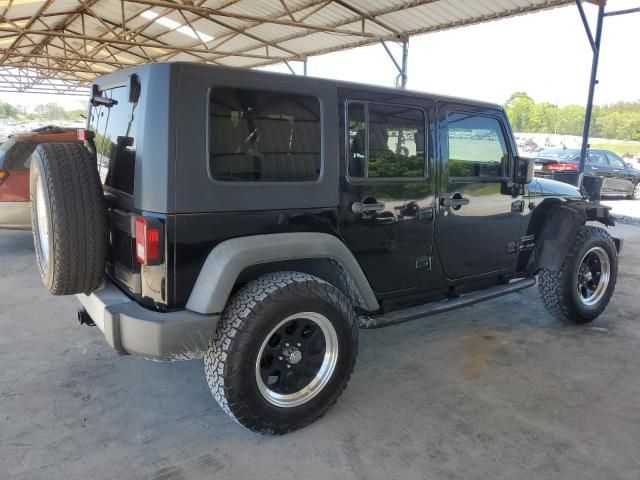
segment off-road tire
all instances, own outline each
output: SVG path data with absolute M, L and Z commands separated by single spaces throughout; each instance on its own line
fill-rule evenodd
M 37 264 L 44 284 L 53 295 L 88 294 L 97 289 L 102 281 L 105 269 L 107 246 L 106 228 L 107 222 L 103 192 L 96 165 L 87 149 L 80 143 L 45 143 L 38 146 L 33 154 L 30 172 L 30 188 L 32 227 Z M 38 210 L 36 198 L 36 187 L 39 177 L 43 191 L 48 229 L 48 260 L 44 257 L 38 222 Z
M 555 317 L 560 320 L 580 324 L 591 322 L 602 313 L 608 304 L 614 291 L 617 277 L 617 251 L 613 240 L 606 230 L 598 227 L 588 226 L 582 226 L 579 231 L 566 256 L 560 269 L 556 271 L 544 269 L 539 272 L 538 279 L 538 287 L 541 298 L 546 309 Z M 587 251 L 596 246 L 601 246 L 608 255 L 611 268 L 609 283 L 603 297 L 596 304 L 588 306 L 583 304 L 578 297 L 577 288 L 577 279 L 579 264 Z
M 204 360 L 207 381 L 213 395 L 222 409 L 240 424 L 250 430 L 263 434 L 284 434 L 306 426 L 322 416 L 335 402 L 346 387 L 355 365 L 358 343 L 358 330 L 355 312 L 346 296 L 332 285 L 316 277 L 301 272 L 275 272 L 261 277 L 245 285 L 234 295 L 223 313 L 220 324 L 210 342 Z M 331 378 L 323 389 L 315 396 L 301 405 L 293 407 L 278 407 L 268 402 L 259 390 L 255 373 L 255 368 L 261 344 L 280 321 L 299 312 L 317 312 L 329 319 L 337 334 L 339 349 L 337 362 Z

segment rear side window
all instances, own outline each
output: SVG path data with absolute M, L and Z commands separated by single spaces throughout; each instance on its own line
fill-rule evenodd
M 102 91 L 101 96 L 112 99 L 118 102 L 110 106 L 104 105 L 92 106 L 90 114 L 90 129 L 94 132 L 99 173 L 103 184 L 116 190 L 132 195 L 134 190 L 137 121 L 134 116 L 136 104 L 129 102 L 128 88 L 124 86 Z
M 509 157 L 505 139 L 500 123 L 496 118 L 464 113 L 449 113 L 448 118 L 448 155 L 449 177 L 488 177 L 503 178 L 508 176 Z
M 0 169 L 16 171 L 17 170 L 28 170 L 30 167 L 31 155 L 37 146 L 34 142 L 24 141 L 18 141 L 11 139 L 9 139 L 0 145 Z
M 422 110 L 406 106 L 357 102 L 348 102 L 348 173 L 351 178 L 390 179 L 422 179 L 426 176 L 425 167 L 425 116 Z
M 213 178 L 219 181 L 262 182 L 305 182 L 318 180 L 321 169 L 321 136 L 320 103 L 315 97 L 278 92 L 221 87 L 212 89 L 210 100 L 210 167 Z

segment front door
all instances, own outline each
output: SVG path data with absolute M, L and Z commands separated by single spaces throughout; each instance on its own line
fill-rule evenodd
M 446 276 L 451 279 L 458 279 L 486 274 L 500 274 L 515 270 L 522 217 L 522 199 L 503 193 L 509 183 L 514 148 L 506 134 L 507 129 L 501 118 L 479 108 L 451 105 L 442 114 L 440 138 L 443 174 L 441 175 L 437 240 L 437 248 Z
M 612 180 L 615 184 L 617 191 L 624 194 L 632 194 L 635 186 L 634 180 L 635 178 L 628 168 L 623 160 L 612 152 L 605 151 L 601 152 L 606 156 L 612 171 Z
M 419 99 L 412 100 L 406 96 L 374 97 L 356 92 L 344 92 L 341 96 L 343 127 L 343 151 L 344 164 L 339 215 L 341 234 L 357 259 L 374 290 L 379 293 L 406 291 L 419 287 L 427 276 L 431 266 L 434 220 L 434 177 L 429 167 L 429 160 L 434 150 L 429 119 L 434 103 Z

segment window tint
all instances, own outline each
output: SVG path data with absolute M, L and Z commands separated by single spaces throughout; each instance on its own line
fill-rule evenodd
M 425 120 L 423 111 L 412 107 L 368 103 L 350 102 L 348 106 L 348 123 L 349 161 L 348 172 L 351 177 L 359 178 L 425 178 Z
M 319 177 L 321 166 L 321 129 L 319 101 L 314 97 L 275 92 L 230 88 L 216 88 L 211 92 L 210 107 L 210 162 L 213 178 L 222 181 L 279 182 L 314 181 Z
M 500 178 L 508 176 L 508 166 L 509 158 L 505 140 L 499 121 L 494 118 L 470 114 L 456 113 L 449 113 L 448 118 L 448 164 L 450 177 L 495 177 Z
M 602 152 L 605 153 L 608 159 L 610 165 L 615 168 L 626 168 L 626 165 L 624 161 L 616 155 L 611 152 Z
M 116 100 L 117 104 L 109 107 L 103 105 L 91 107 L 90 116 L 90 129 L 94 132 L 99 173 L 103 184 L 112 188 L 133 195 L 134 187 L 137 121 L 134 114 L 136 105 L 129 102 L 128 87 L 119 87 L 103 91 L 100 95 Z

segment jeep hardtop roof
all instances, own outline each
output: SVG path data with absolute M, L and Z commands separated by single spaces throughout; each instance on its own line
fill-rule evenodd
M 364 83 L 328 79 L 310 76 L 300 76 L 296 78 L 301 82 L 313 83 L 326 86 L 331 85 L 347 89 L 364 89 L 377 92 L 398 94 L 398 92 L 415 96 L 419 96 L 438 101 L 460 103 L 503 111 L 503 107 L 495 103 L 472 99 L 444 95 L 409 89 L 401 90 L 391 87 L 380 86 Z M 180 69 L 188 66 L 191 71 L 197 70 L 204 74 L 212 74 L 217 71 L 236 72 L 243 70 L 238 68 L 212 65 L 206 65 L 190 62 L 162 62 L 164 63 L 145 64 L 131 67 L 99 77 L 94 83 L 99 85 L 101 89 L 117 84 L 122 84 L 133 73 L 148 69 L 152 71 L 170 68 Z M 267 83 L 270 79 L 276 81 L 280 78 L 291 78 L 291 74 L 248 69 L 244 69 L 245 74 L 249 77 L 258 78 L 263 77 Z

